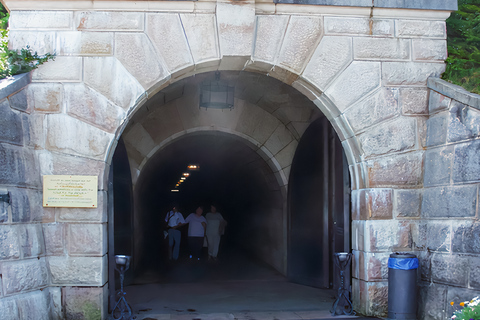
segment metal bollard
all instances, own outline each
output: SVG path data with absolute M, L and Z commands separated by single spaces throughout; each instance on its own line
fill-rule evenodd
M 390 255 L 388 262 L 388 319 L 416 320 L 417 302 L 417 279 L 418 259 L 414 254 L 397 252 Z

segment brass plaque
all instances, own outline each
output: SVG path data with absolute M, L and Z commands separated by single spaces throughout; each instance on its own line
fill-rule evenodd
M 45 175 L 43 178 L 43 207 L 56 207 L 97 208 L 97 200 L 98 176 L 81 176 L 59 175 Z

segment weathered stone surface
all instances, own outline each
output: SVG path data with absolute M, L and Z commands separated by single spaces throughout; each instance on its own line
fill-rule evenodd
M 224 56 L 230 56 L 234 55 L 245 56 L 250 56 L 252 48 L 255 25 L 255 1 L 245 1 L 240 4 L 233 2 L 218 2 L 216 8 L 216 15 L 218 30 L 218 34 L 221 53 Z
M 449 97 L 454 97 L 454 99 L 462 103 L 470 106 L 480 111 L 480 98 L 478 94 L 473 93 L 466 90 L 460 86 L 453 84 L 441 79 L 437 78 L 428 78 L 428 87 L 442 95 Z
M 107 222 L 107 195 L 105 191 L 99 191 L 97 195 L 97 201 L 98 203 L 97 208 L 89 208 L 85 209 L 81 208 L 57 208 L 56 210 L 58 214 L 58 221 L 67 222 Z
M 402 222 L 391 220 L 367 220 L 365 223 L 365 249 L 370 252 L 378 252 L 411 249 L 412 241 L 410 231 L 410 222 Z
M 388 260 L 390 253 L 375 253 L 363 252 L 355 251 L 356 260 L 355 258 L 354 276 L 359 279 L 366 281 L 388 280 Z M 356 276 L 355 273 L 359 273 Z
M 469 287 L 477 289 L 477 290 L 480 289 L 480 259 L 476 256 L 471 256 L 473 257 L 469 257 L 469 279 L 468 284 L 469 282 Z M 467 301 L 475 296 L 479 296 L 477 295 L 473 295 L 466 299 L 466 301 Z
M 5 144 L 0 144 L 0 168 L 4 168 L 0 172 L 0 184 L 40 187 L 41 183 L 38 169 L 38 165 L 35 159 L 33 150 L 29 149 L 12 146 Z
M 379 19 L 355 18 L 333 17 L 324 17 L 325 23 L 325 34 L 345 34 L 360 35 L 393 36 L 394 30 L 394 21 L 387 19 Z M 371 26 L 370 24 L 371 20 L 373 22 Z
M 345 111 L 345 115 L 354 132 L 358 132 L 363 130 L 386 119 L 391 118 L 399 114 L 398 95 L 398 89 L 392 88 L 381 88 L 371 96 L 368 97 L 355 104 L 350 108 Z
M 424 184 L 426 187 L 438 185 L 445 185 L 450 184 L 452 174 L 452 170 L 454 153 L 454 146 L 447 146 L 447 147 L 431 149 L 427 150 L 425 154 L 425 171 Z
M 275 155 L 275 159 L 279 162 L 280 168 L 284 168 L 290 166 L 292 163 L 298 144 L 297 140 L 293 140 Z M 283 176 L 284 182 L 288 182 L 288 176 Z M 282 172 L 279 173 L 282 174 Z
M 398 189 L 394 191 L 394 196 L 395 200 L 394 211 L 396 217 L 419 217 L 421 212 L 422 192 L 419 190 L 412 189 L 414 190 L 404 189 L 405 190 Z
M 19 292 L 32 290 L 38 288 L 44 287 L 48 285 L 48 273 L 46 265 L 45 258 L 41 258 L 39 259 L 32 259 L 17 261 L 10 261 L 2 263 L 2 273 L 5 292 L 7 294 L 19 293 Z
M 452 240 L 451 227 L 451 221 L 429 221 L 427 225 L 427 232 L 426 243 L 428 251 L 447 252 L 451 252 L 451 244 Z
M 26 112 L 30 112 L 29 108 L 28 107 L 26 89 L 23 89 L 8 98 L 10 105 L 11 108 L 19 111 Z
M 61 320 L 64 316 L 62 305 L 62 297 L 61 288 L 59 287 L 49 287 L 48 289 L 52 320 Z
M 137 123 L 129 131 L 125 133 L 124 141 L 128 143 L 132 146 L 144 156 L 148 155 L 151 150 L 156 146 L 152 138 L 141 124 Z
M 428 115 L 428 90 L 421 88 L 401 88 L 399 98 L 401 107 L 403 114 L 417 114 Z
M 106 253 L 107 237 L 106 224 L 70 224 L 68 227 L 68 250 L 70 255 L 91 255 L 102 256 Z
M 65 241 L 66 237 L 65 230 L 65 225 L 60 223 L 53 223 L 51 224 L 43 224 L 43 231 L 45 239 L 45 246 L 47 255 L 65 255 Z
M 446 299 L 447 290 L 447 286 L 429 282 L 421 282 L 419 288 L 419 298 L 418 302 L 419 312 L 419 318 L 427 320 L 434 320 L 445 319 L 445 314 L 446 305 L 449 305 Z M 446 313 L 450 316 L 451 313 Z
M 50 271 L 52 284 L 59 285 L 92 286 L 101 286 L 105 284 L 107 280 L 107 260 L 106 256 L 102 257 L 58 257 L 50 256 L 52 257 L 47 257 Z
M 425 188 L 422 205 L 422 215 L 429 218 L 440 217 L 475 217 L 476 213 L 477 197 L 478 189 L 477 185 L 466 185 L 462 186 L 442 187 Z
M 6 298 L 0 299 L 0 318 L 4 320 L 16 320 L 20 319 L 20 317 L 18 311 L 17 303 L 15 297 L 11 297 L 13 298 Z
M 354 59 L 391 60 L 406 60 L 410 59 L 410 41 L 408 40 L 388 38 L 370 38 L 366 37 L 364 38 L 358 37 L 353 39 L 353 47 Z
M 31 83 L 27 88 L 27 99 L 29 108 L 39 111 L 51 113 L 57 113 L 61 111 L 63 106 L 63 85 L 60 83 Z
M 380 63 L 376 62 L 353 61 L 339 76 L 326 91 L 326 94 L 340 111 L 344 111 L 349 106 L 377 88 L 380 84 Z
M 339 72 L 347 66 L 352 60 L 352 40 L 348 37 L 326 36 L 322 38 L 322 39 L 305 69 L 302 76 L 321 90 L 324 91 Z
M 465 288 L 452 287 L 448 287 L 447 298 L 446 297 L 447 304 L 454 300 L 455 304 L 452 308 L 450 306 L 446 309 L 446 313 L 447 317 L 450 317 L 453 313 L 453 311 L 455 311 L 459 309 L 459 305 L 458 307 L 459 302 L 469 301 L 473 299 L 472 298 L 480 296 L 480 291 L 477 290 L 473 290 Z
M 314 16 L 309 17 L 291 16 L 289 22 L 280 52 L 279 51 L 278 64 L 293 72 L 298 74 L 302 72 L 306 62 L 313 52 L 314 48 L 316 48 L 323 33 L 323 28 L 322 19 Z
M 402 151 L 414 148 L 416 143 L 416 128 L 414 118 L 400 117 L 391 121 L 385 122 L 378 125 L 359 136 L 359 141 L 366 157 L 369 157 L 377 155 L 386 154 L 393 152 Z
M 22 73 L 24 74 L 15 75 L 11 77 L 0 80 L 0 94 L 1 100 L 21 90 L 29 84 L 31 83 L 31 74 L 29 73 Z
M 31 114 L 22 114 L 22 119 L 24 134 L 24 145 L 30 147 L 34 148 L 36 150 L 40 149 L 44 149 L 44 115 L 39 113 L 35 113 Z
M 40 55 L 44 55 L 47 53 L 55 53 L 55 32 L 35 31 L 26 31 L 10 30 L 8 36 L 9 44 L 9 48 L 19 50 L 28 46 L 29 46 L 32 51 L 36 52 Z
M 466 220 L 464 221 L 452 221 L 452 251 L 456 253 L 472 253 L 476 254 L 480 253 L 480 225 L 471 221 Z
M 366 162 L 366 170 L 370 187 L 385 187 L 394 185 L 401 186 L 421 186 L 423 179 L 423 152 L 410 152 L 410 153 L 398 155 L 391 157 L 382 158 L 371 160 Z
M 454 100 L 450 105 L 448 130 L 447 139 L 448 142 L 455 142 L 463 140 L 477 138 L 480 134 L 480 111 L 476 110 L 458 102 Z
M 16 225 L 0 225 L 0 239 L 3 241 L 0 241 L 0 260 L 16 258 L 16 259 L 20 258 L 20 247 L 18 239 L 18 230 Z
M 27 222 L 49 222 L 54 220 L 54 208 L 42 208 L 42 195 L 41 191 L 32 189 L 15 188 L 10 190 L 11 192 L 11 200 L 12 222 L 16 223 Z
M 121 31 L 144 31 L 144 14 L 137 12 L 118 12 L 112 11 L 108 12 L 94 11 L 87 11 L 83 12 L 75 12 L 75 18 L 74 27 L 78 30 L 103 30 L 114 31 L 112 30 Z
M 17 303 L 19 314 L 19 319 L 28 319 L 35 315 L 35 319 L 42 320 L 51 320 L 51 317 L 48 299 L 48 290 L 44 290 L 42 291 L 36 291 L 21 295 L 17 296 Z
M 122 63 L 125 67 L 140 83 L 145 89 L 149 89 L 160 81 L 167 78 L 169 74 L 159 56 L 157 56 L 152 44 L 144 33 L 115 33 L 115 55 Z
M 23 130 L 21 116 L 18 112 L 11 109 L 7 98 L 0 103 L 0 142 L 6 142 L 15 144 L 19 145 L 23 145 Z
M 480 181 L 480 159 L 478 156 L 480 148 L 480 140 L 475 140 L 469 143 L 457 144 L 454 149 L 455 155 L 453 165 L 453 182 L 463 182 Z
M 408 38 L 415 37 L 425 37 L 446 39 L 446 26 L 444 21 L 413 20 L 397 20 L 396 23 L 397 30 L 396 35 L 398 37 L 404 37 Z
M 80 119 L 110 133 L 114 133 L 125 117 L 125 112 L 121 108 L 114 105 L 103 96 L 83 84 L 64 84 L 66 110 L 68 114 Z
M 146 13 L 146 32 L 156 49 L 163 58 L 170 72 L 174 72 L 180 69 L 185 68 L 193 64 L 193 58 L 189 48 L 180 18 L 178 14 Z
M 432 273 L 432 279 L 440 283 L 451 284 L 466 287 L 468 280 L 468 258 L 463 256 L 446 254 L 433 254 L 431 263 Z
M 392 189 L 367 189 L 365 190 L 360 190 L 359 210 L 364 214 L 367 219 L 392 219 L 392 210 L 393 206 L 392 199 Z
M 93 287 L 82 288 L 74 287 L 66 287 L 62 288 L 62 293 L 65 303 L 65 314 L 68 319 L 84 319 L 87 312 L 95 314 L 102 319 L 106 318 L 106 314 L 109 310 L 104 310 L 105 303 L 108 297 L 108 290 L 107 286 L 97 288 L 99 287 Z
M 442 112 L 431 117 L 426 121 L 427 127 L 427 133 L 426 142 L 427 146 L 444 145 L 446 142 L 447 137 L 448 117 L 448 113 Z
M 9 217 L 8 210 L 9 206 L 8 202 L 0 201 L 0 223 L 4 223 L 8 221 Z M 4 190 L 0 190 L 0 194 L 3 195 L 8 194 L 8 191 Z
M 12 11 L 9 21 L 9 28 L 12 30 L 22 30 L 51 29 L 58 30 L 69 29 L 72 27 L 73 15 L 71 11 Z
M 252 55 L 255 60 L 260 60 L 274 64 L 281 46 L 283 37 L 288 23 L 288 16 L 276 15 L 259 15 L 255 18 L 257 19 L 256 24 L 255 46 Z
M 412 48 L 413 54 L 413 61 L 442 61 L 446 60 L 447 56 L 447 45 L 446 40 L 439 40 L 417 39 L 413 39 L 412 42 L 413 50 Z
M 138 98 L 144 91 L 138 80 L 134 78 L 116 58 L 110 57 L 90 57 L 84 58 L 84 70 L 85 83 L 101 93 L 116 104 L 126 110 L 134 105 Z
M 35 69 L 32 74 L 32 81 L 46 81 L 57 82 L 61 81 L 68 82 L 80 82 L 82 79 L 82 57 L 75 57 L 57 56 L 54 61 L 50 61 L 38 67 L 38 69 Z M 65 72 L 66 69 L 70 72 Z
M 60 55 L 82 55 L 94 56 L 113 55 L 113 32 L 84 32 L 73 31 L 69 32 L 57 32 L 56 52 Z
M 43 231 L 40 224 L 23 224 L 18 226 L 19 246 L 20 244 L 21 252 L 23 257 L 37 257 L 43 255 L 45 252 L 45 243 L 43 235 Z
M 449 108 L 450 102 L 451 102 L 451 98 L 445 96 L 437 92 L 430 90 L 429 98 L 428 101 L 429 107 L 429 111 L 431 114 L 436 112 L 439 111 Z
M 428 63 L 406 62 L 382 62 L 382 79 L 384 85 L 423 85 L 425 86 L 429 77 L 438 77 L 445 71 L 445 65 L 442 63 Z
M 293 140 L 293 138 L 289 130 L 284 126 L 278 126 L 268 139 L 264 144 L 270 152 L 274 155 L 278 153 L 281 150 Z
M 220 58 L 219 51 L 219 46 L 217 42 L 216 32 L 215 15 L 213 14 L 204 14 L 200 15 L 192 14 L 182 14 L 180 15 L 187 39 L 195 64 L 202 62 L 214 60 Z
M 100 160 L 104 158 L 107 149 L 113 138 L 113 134 L 108 133 L 83 122 L 62 114 L 51 114 L 47 116 L 47 128 L 46 147 L 48 150 L 88 157 Z

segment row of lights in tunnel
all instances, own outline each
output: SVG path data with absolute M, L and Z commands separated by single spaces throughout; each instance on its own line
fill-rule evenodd
M 173 189 L 171 189 L 171 192 L 178 192 L 180 191 L 179 188 L 183 182 L 185 182 L 188 177 L 190 176 L 192 171 L 198 171 L 200 168 L 201 167 L 197 164 L 192 164 L 187 166 L 187 172 L 182 173 L 182 175 L 178 181 Z

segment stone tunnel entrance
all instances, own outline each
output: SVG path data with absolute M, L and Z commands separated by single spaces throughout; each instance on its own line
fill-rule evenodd
M 348 169 L 340 141 L 329 122 L 311 102 L 293 88 L 269 77 L 243 72 L 222 72 L 222 77 L 236 87 L 235 110 L 198 110 L 198 84 L 213 75 L 204 74 L 186 79 L 163 90 L 137 113 L 122 135 L 113 158 L 114 216 L 114 233 L 109 236 L 115 253 L 132 255 L 132 269 L 126 283 L 132 286 L 146 285 L 154 283 L 167 284 L 216 281 L 261 280 L 289 281 L 315 288 L 331 289 L 335 285 L 332 253 L 350 250 L 350 207 Z M 163 238 L 161 227 L 167 211 L 172 203 L 177 203 L 184 217 L 195 211 L 196 206 L 203 205 L 207 214 L 211 203 L 216 203 L 228 224 L 220 249 L 218 265 L 202 264 L 198 266 L 189 265 L 187 247 L 187 226 L 183 227 L 179 263 L 174 265 L 168 262 L 167 243 Z M 201 170 L 192 172 L 178 193 L 171 191 L 189 164 L 198 164 Z M 112 300 L 114 291 L 111 286 L 110 295 Z

